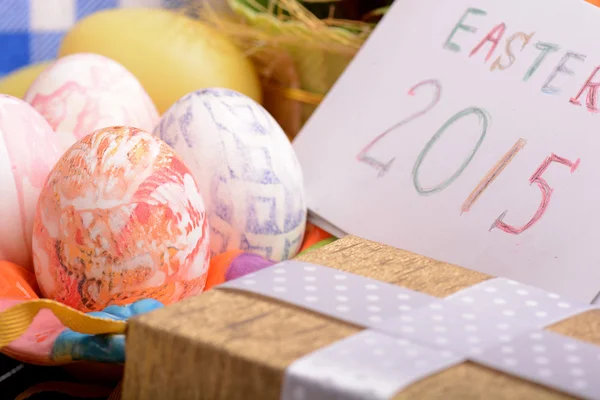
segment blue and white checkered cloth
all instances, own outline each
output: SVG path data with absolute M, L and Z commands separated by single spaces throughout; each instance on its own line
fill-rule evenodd
M 77 21 L 99 10 L 120 7 L 156 7 L 175 8 L 183 5 L 183 0 L 0 0 L 0 77 L 21 67 L 34 63 L 50 60 L 56 57 L 62 38 Z

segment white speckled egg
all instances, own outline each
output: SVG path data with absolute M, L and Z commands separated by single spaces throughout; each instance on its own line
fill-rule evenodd
M 0 258 L 33 270 L 31 250 L 33 225 L 37 201 L 49 173 L 65 149 L 59 138 L 40 114 L 24 101 L 10 96 L 0 95 L 0 185 L 2 195 L 0 201 Z
M 301 169 L 291 144 L 281 128 L 270 114 L 260 105 L 248 97 L 235 91 L 224 89 L 206 89 L 186 95 L 173 105 L 162 117 L 154 132 L 180 155 L 192 172 L 204 197 L 211 234 L 210 247 L 214 255 L 230 250 L 237 249 L 261 255 L 274 261 L 279 261 L 293 257 L 300 247 L 304 234 L 307 213 Z
M 112 126 L 130 126 L 149 131 L 153 129 L 159 117 L 156 107 L 136 77 L 119 63 L 104 56 L 86 53 L 68 55 L 59 59 L 46 68 L 32 84 L 25 95 L 24 100 L 33 106 L 48 122 L 55 131 L 72 132 L 77 140 L 95 130 Z

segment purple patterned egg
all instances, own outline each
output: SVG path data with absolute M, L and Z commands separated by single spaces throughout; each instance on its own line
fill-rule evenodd
M 260 105 L 248 97 L 232 90 L 222 89 L 207 89 L 188 94 L 175 103 L 162 117 L 154 132 L 180 155 L 192 172 L 204 197 L 210 229 L 210 249 L 214 255 L 236 249 L 260 255 L 268 259 L 279 261 L 293 257 L 299 250 L 305 230 L 307 212 L 301 168 L 288 138 L 273 117 Z

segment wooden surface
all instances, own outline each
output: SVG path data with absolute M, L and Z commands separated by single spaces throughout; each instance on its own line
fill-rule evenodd
M 160 399 L 249 399 L 278 400 L 285 368 L 298 358 L 359 331 L 357 327 L 292 306 L 254 295 L 214 288 L 203 294 L 132 320 L 127 337 L 127 358 L 122 399 Z M 354 237 L 346 237 L 298 259 L 378 279 L 439 297 L 443 297 L 491 277 L 489 276 Z M 468 362 L 415 383 L 397 395 L 395 399 L 553 399 L 564 399 L 569 397 L 553 390 Z M 600 310 L 594 310 L 553 325 L 547 329 L 600 345 Z

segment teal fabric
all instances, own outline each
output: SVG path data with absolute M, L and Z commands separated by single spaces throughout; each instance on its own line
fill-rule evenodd
M 76 361 L 89 361 L 109 363 L 125 363 L 125 335 L 91 335 L 78 333 L 66 328 L 57 338 L 53 346 L 51 357 L 56 361 L 63 361 L 67 360 Z M 124 306 L 112 306 L 106 307 L 102 312 L 90 312 L 89 315 L 116 320 L 126 320 L 132 317 L 164 307 L 162 303 L 156 300 L 150 299 L 143 299 L 132 304 Z

